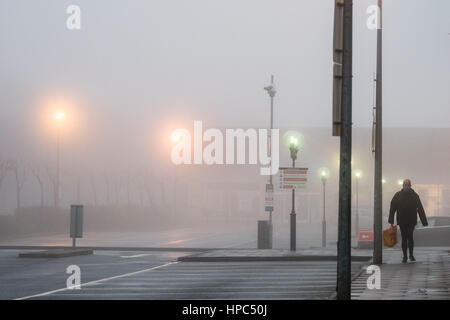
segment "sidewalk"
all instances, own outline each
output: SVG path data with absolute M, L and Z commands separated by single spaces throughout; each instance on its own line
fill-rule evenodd
M 401 263 L 402 255 L 401 249 L 397 248 L 393 249 L 385 249 L 383 253 L 384 258 L 384 263 L 380 266 L 381 272 L 381 289 L 367 289 L 367 279 L 370 275 L 364 271 L 352 282 L 352 299 L 361 300 L 450 300 L 450 248 L 422 247 L 415 249 L 415 254 L 416 262 Z

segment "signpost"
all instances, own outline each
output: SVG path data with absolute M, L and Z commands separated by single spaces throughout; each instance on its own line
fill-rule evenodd
M 71 205 L 70 218 L 70 236 L 72 239 L 72 247 L 76 247 L 76 238 L 82 238 L 83 236 L 83 206 L 81 205 Z
M 295 143 L 291 143 L 291 156 L 293 160 L 293 166 L 290 168 L 279 168 L 279 175 L 280 181 L 279 185 L 280 189 L 285 190 L 292 190 L 292 210 L 290 216 L 290 251 L 296 251 L 296 224 L 295 201 L 295 190 L 299 188 L 306 188 L 307 179 L 306 175 L 307 175 L 308 168 L 295 168 L 295 160 L 297 156 L 298 147 Z
M 302 188 L 306 188 L 307 178 L 307 174 L 308 168 L 279 168 L 279 175 L 280 181 L 279 185 L 280 189 L 285 190 L 289 190 Z
M 267 211 L 272 212 L 274 207 L 273 206 L 274 192 L 273 188 L 273 184 L 266 184 L 265 199 L 265 211 Z

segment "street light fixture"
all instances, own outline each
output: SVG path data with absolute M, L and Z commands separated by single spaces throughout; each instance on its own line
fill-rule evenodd
M 359 192 L 358 183 L 362 176 L 362 171 L 360 170 L 356 170 L 355 172 L 356 182 L 355 186 L 356 190 L 356 206 L 355 225 L 355 235 L 358 236 L 359 230 Z
M 295 188 L 292 188 L 292 210 L 290 216 L 290 250 L 292 251 L 296 251 L 296 224 L 295 201 Z M 292 161 L 292 167 L 295 168 L 295 162 L 297 159 L 297 154 L 299 150 L 299 139 L 296 135 L 291 135 L 289 138 L 289 146 L 290 154 Z
M 321 179 L 323 186 L 323 210 L 322 229 L 322 247 L 326 247 L 326 220 L 325 199 L 325 192 L 326 182 L 329 176 L 329 169 L 325 167 L 323 167 L 319 169 L 319 175 Z

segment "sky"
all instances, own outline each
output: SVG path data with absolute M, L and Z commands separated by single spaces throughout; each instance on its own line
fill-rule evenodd
M 34 157 L 43 162 L 54 162 L 55 124 L 48 123 L 49 115 L 62 106 L 66 114 L 63 136 L 64 157 L 69 158 L 67 150 L 71 149 L 74 163 L 89 162 L 97 156 L 114 162 L 120 158 L 142 164 L 148 160 L 143 155 L 160 156 L 154 142 L 167 143 L 171 130 L 179 127 L 192 128 L 193 120 L 202 120 L 205 127 L 232 128 L 266 128 L 269 122 L 269 97 L 263 89 L 274 74 L 277 90 L 274 112 L 274 126 L 281 128 L 323 127 L 331 129 L 333 0 L 188 0 L 135 0 L 131 1 L 105 0 L 36 1 L 16 0 L 0 0 L 0 159 Z M 385 0 L 383 14 L 383 119 L 385 128 L 450 128 L 450 0 Z M 376 31 L 367 29 L 367 6 L 375 4 L 375 0 L 354 1 L 353 123 L 355 127 L 371 127 L 376 45 Z M 75 4 L 81 8 L 81 30 L 70 30 L 66 27 L 67 7 Z
M 267 123 L 268 98 L 262 88 L 274 73 L 278 91 L 275 103 L 275 124 L 282 126 L 327 127 L 331 121 L 331 76 L 333 0 L 227 1 L 193 0 L 187 1 L 46 1 L 0 0 L 1 33 L 0 80 L 2 91 L 1 117 L 18 123 L 38 107 L 38 101 L 52 94 L 82 98 L 83 104 L 76 106 L 92 117 L 108 113 L 108 118 L 123 120 L 138 118 L 142 121 L 174 119 L 200 119 L 212 126 L 260 126 Z M 450 92 L 448 88 L 450 80 L 450 1 L 386 0 L 384 4 L 384 124 L 388 127 L 448 127 L 450 116 Z M 353 118 L 355 126 L 366 127 L 371 126 L 372 76 L 375 69 L 375 31 L 366 29 L 367 7 L 376 2 L 361 0 L 354 4 L 354 109 Z M 76 3 L 81 9 L 81 30 L 66 29 L 66 7 Z

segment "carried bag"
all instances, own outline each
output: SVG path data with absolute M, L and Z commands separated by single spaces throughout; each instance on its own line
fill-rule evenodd
M 391 227 L 383 231 L 383 241 L 384 245 L 388 247 L 392 247 L 396 245 L 397 243 L 397 226 L 391 226 Z

